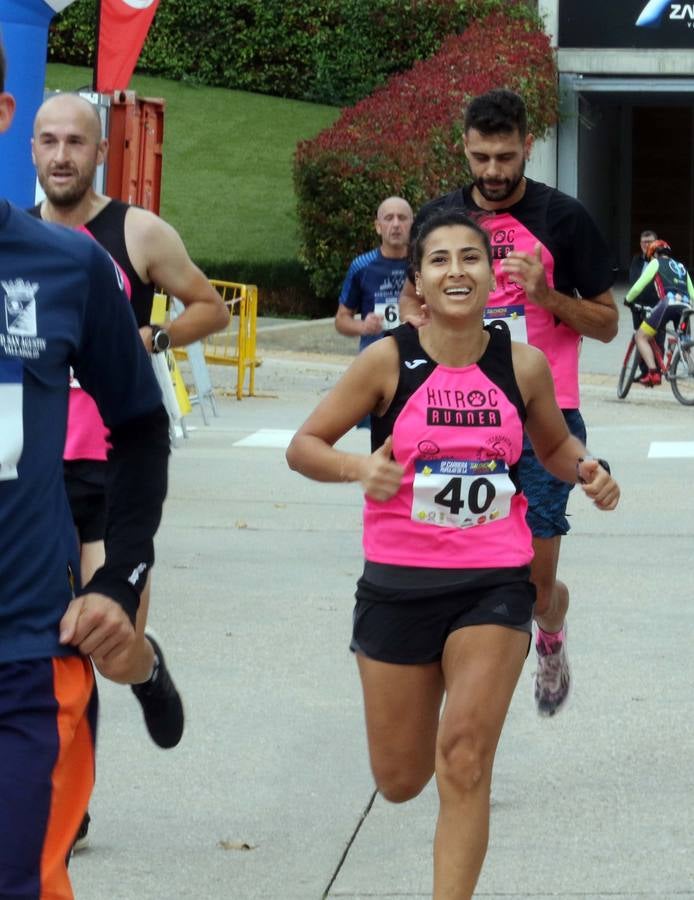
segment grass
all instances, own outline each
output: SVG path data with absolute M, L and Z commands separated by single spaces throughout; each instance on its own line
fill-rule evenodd
M 229 270 L 278 272 L 297 265 L 298 237 L 292 176 L 292 160 L 297 141 L 313 137 L 336 120 L 339 108 L 255 94 L 207 87 L 144 76 L 134 76 L 130 86 L 140 97 L 163 98 L 165 103 L 161 215 L 179 231 L 193 259 L 206 262 L 209 277 L 219 277 L 219 272 L 211 271 L 208 266 L 224 264 Z M 77 90 L 91 83 L 91 70 L 59 64 L 48 65 L 47 85 L 50 89 Z M 242 276 L 232 280 L 249 280 Z

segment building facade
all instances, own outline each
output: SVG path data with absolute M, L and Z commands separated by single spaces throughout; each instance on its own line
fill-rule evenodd
M 561 100 L 560 121 L 554 133 L 537 147 L 529 174 L 579 198 L 598 222 L 614 253 L 615 262 L 623 272 L 638 246 L 638 233 L 650 227 L 670 242 L 676 255 L 687 264 L 694 262 L 694 0 L 685 3 L 668 0 L 539 0 L 538 7 L 557 52 Z

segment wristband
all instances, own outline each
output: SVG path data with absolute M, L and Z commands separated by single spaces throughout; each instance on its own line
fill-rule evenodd
M 591 455 L 586 455 L 588 456 L 578 458 L 576 466 L 577 483 L 584 484 L 587 482 L 580 476 L 579 469 L 580 463 L 590 460 L 594 460 L 609 474 L 611 474 L 610 464 L 604 459 L 595 457 Z

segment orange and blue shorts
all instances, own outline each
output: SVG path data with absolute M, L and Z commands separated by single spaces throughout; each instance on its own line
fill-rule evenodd
M 0 663 L 0 845 L 0 897 L 16 900 L 73 900 L 66 861 L 88 804 L 94 781 L 97 696 L 92 666 L 89 659 L 79 656 Z

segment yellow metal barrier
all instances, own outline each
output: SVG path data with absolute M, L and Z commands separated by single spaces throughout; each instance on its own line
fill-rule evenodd
M 257 286 L 210 279 L 210 283 L 218 290 L 230 314 L 230 323 L 224 331 L 211 335 L 203 340 L 204 356 L 207 363 L 232 366 L 236 367 L 237 373 L 236 395 L 239 400 L 243 398 L 245 379 L 248 372 L 248 396 L 255 396 L 255 368 L 261 363 L 256 357 L 257 296 Z M 185 352 L 183 347 L 174 351 L 177 356 L 185 357 Z

